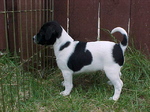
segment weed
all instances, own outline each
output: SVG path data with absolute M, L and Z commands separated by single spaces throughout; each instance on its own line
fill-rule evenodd
M 0 106 L 0 111 L 15 111 L 28 112 L 26 111 L 35 112 L 63 112 L 61 111 L 68 112 L 106 112 L 113 111 L 118 112 L 122 111 L 126 112 L 130 111 L 135 112 L 140 111 L 144 112 L 148 112 L 150 109 L 150 61 L 139 51 L 134 48 L 128 47 L 127 51 L 125 55 L 126 59 L 126 63 L 124 65 L 122 69 L 122 79 L 124 83 L 122 93 L 120 99 L 116 102 L 108 100 L 113 93 L 113 87 L 106 84 L 107 80 L 108 80 L 103 72 L 86 73 L 77 75 L 74 76 L 74 87 L 71 95 L 65 97 L 58 95 L 64 88 L 60 85 L 63 80 L 60 70 L 54 68 L 48 72 L 45 72 L 47 76 L 45 80 L 40 77 L 34 77 L 33 73 L 23 71 L 20 65 L 20 62 L 13 59 L 6 55 L 0 58 L 0 101 L 1 101 Z

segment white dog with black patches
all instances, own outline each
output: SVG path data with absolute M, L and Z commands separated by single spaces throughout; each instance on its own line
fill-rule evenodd
M 73 87 L 73 74 L 77 73 L 94 71 L 103 70 L 105 71 L 106 75 L 110 81 L 108 83 L 114 86 L 114 94 L 110 99 L 117 101 L 120 96 L 123 84 L 122 80 L 120 78 L 121 74 L 120 70 L 124 62 L 124 53 L 126 48 L 128 44 L 128 36 L 126 32 L 123 28 L 119 27 L 114 28 L 111 33 L 119 32 L 123 35 L 123 39 L 121 43 L 116 43 L 108 41 L 104 41 L 86 42 L 74 41 L 62 27 L 55 21 L 50 21 L 52 22 L 45 23 L 41 28 L 38 34 L 33 37 L 35 43 L 43 45 L 53 45 L 57 64 L 61 71 L 64 78 L 63 85 L 64 87 L 65 85 L 65 90 L 60 93 L 60 94 L 64 96 L 69 95 Z

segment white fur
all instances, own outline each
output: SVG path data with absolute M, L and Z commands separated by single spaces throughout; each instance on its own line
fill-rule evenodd
M 124 35 L 127 35 L 129 35 L 127 33 L 124 29 L 120 27 L 118 27 L 114 28 L 111 32 L 111 34 L 112 34 L 116 32 L 119 32 Z M 120 44 L 122 48 L 123 52 L 124 53 L 127 47 L 128 46 L 124 46 Z M 127 40 L 128 38 L 128 36 L 127 36 Z
M 119 100 L 118 99 L 120 95 L 123 84 L 122 80 L 120 79 L 120 75 L 118 74 L 122 74 L 120 72 L 121 66 L 114 62 L 112 55 L 113 46 L 116 44 L 114 42 L 106 41 L 105 41 L 88 42 L 85 50 L 89 50 L 91 52 L 93 59 L 92 63 L 90 65 L 84 66 L 81 70 L 77 72 L 73 72 L 72 70 L 68 68 L 67 63 L 68 60 L 71 55 L 74 51 L 75 47 L 78 42 L 79 41 L 74 41 L 67 33 L 63 28 L 63 30 L 60 38 L 58 38 L 54 44 L 54 51 L 56 58 L 57 64 L 60 69 L 62 72 L 64 78 L 63 85 L 64 87 L 65 85 L 65 90 L 60 93 L 61 94 L 64 96 L 69 95 L 73 87 L 72 76 L 74 73 L 78 73 L 91 71 L 104 70 L 106 74 L 106 75 L 110 81 L 109 82 L 110 85 L 114 85 L 114 90 L 115 88 L 114 95 L 109 99 L 117 100 Z M 71 43 L 70 45 L 61 51 L 59 50 L 61 45 L 68 41 L 72 42 Z M 127 35 L 126 31 L 123 29 L 119 27 L 112 30 L 112 34 L 113 33 L 117 31 L 121 32 L 123 34 Z M 126 47 L 124 47 L 123 50 L 124 53 Z

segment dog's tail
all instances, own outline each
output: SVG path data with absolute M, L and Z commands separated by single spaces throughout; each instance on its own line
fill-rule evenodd
M 128 44 L 128 35 L 126 31 L 122 28 L 121 27 L 117 27 L 115 28 L 111 31 L 111 35 L 112 34 L 116 32 L 119 32 L 123 35 L 123 39 L 120 44 L 122 46 L 120 46 L 123 50 L 123 52 L 126 48 Z

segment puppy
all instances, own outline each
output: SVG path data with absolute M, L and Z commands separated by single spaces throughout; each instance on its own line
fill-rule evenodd
M 109 80 L 109 84 L 114 86 L 114 94 L 110 99 L 117 101 L 120 96 L 123 84 L 122 80 L 120 78 L 121 73 L 120 70 L 124 63 L 124 54 L 126 47 L 127 49 L 128 41 L 128 36 L 126 32 L 123 28 L 119 27 L 114 28 L 111 33 L 120 32 L 123 36 L 123 40 L 119 44 L 117 43 L 112 42 L 108 41 L 104 41 L 86 42 L 74 41 L 63 28 L 62 26 L 55 21 L 50 21 L 52 22 L 45 23 L 41 28 L 39 32 L 33 38 L 34 42 L 38 44 L 45 45 L 53 45 L 55 55 L 57 64 L 62 73 L 64 79 L 63 84 L 64 87 L 65 85 L 65 90 L 60 93 L 60 94 L 64 96 L 69 95 L 73 87 L 73 74 L 77 73 L 86 72 L 96 71 L 100 70 L 104 70 L 106 75 L 110 81 Z

